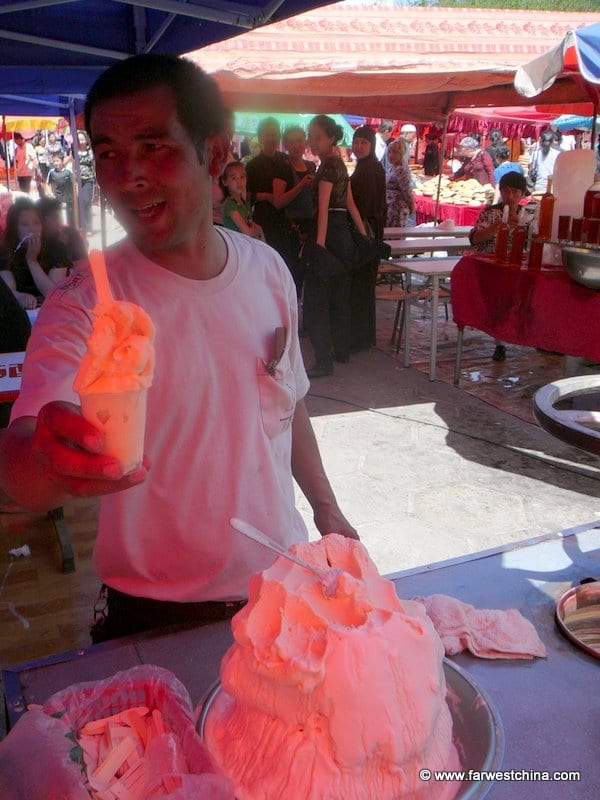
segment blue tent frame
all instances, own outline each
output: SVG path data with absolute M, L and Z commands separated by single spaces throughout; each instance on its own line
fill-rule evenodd
M 0 0 L 0 85 L 2 93 L 12 95 L 70 95 L 85 94 L 96 77 L 111 64 L 134 54 L 148 52 L 181 54 L 233 36 L 266 23 L 282 19 L 324 4 L 323 0 L 218 0 L 217 4 L 210 0 Z

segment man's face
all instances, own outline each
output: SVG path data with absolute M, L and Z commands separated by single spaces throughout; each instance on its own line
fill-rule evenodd
M 551 134 L 543 134 L 541 137 L 541 147 L 543 151 L 548 152 L 554 140 L 554 136 Z
M 94 107 L 90 121 L 92 145 L 96 161 L 97 179 L 118 219 L 140 250 L 160 263 L 160 255 L 193 245 L 197 240 L 201 223 L 207 224 L 207 218 L 212 219 L 211 182 L 207 164 L 201 164 L 194 144 L 178 118 L 175 96 L 169 86 L 158 86 L 125 96 L 108 99 Z
M 405 140 L 410 143 L 411 143 L 415 140 L 416 136 L 416 132 L 412 131 L 407 131 L 409 132 L 404 132 L 402 135 Z
M 64 164 L 64 160 L 60 157 L 56 156 L 52 158 L 54 169 L 57 171 L 62 171 Z
M 391 137 L 392 133 L 392 129 L 388 130 L 380 131 L 380 135 L 384 142 L 388 142 Z
M 280 136 L 280 131 L 276 125 L 267 125 L 262 131 L 259 137 L 260 146 L 263 153 L 268 156 L 273 155 L 277 150 L 279 146 Z

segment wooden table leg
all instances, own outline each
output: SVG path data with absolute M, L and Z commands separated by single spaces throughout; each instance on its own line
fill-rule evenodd
M 63 508 L 59 507 L 49 511 L 48 516 L 54 527 L 59 543 L 61 555 L 61 568 L 63 573 L 70 573 L 75 571 L 75 561 L 69 531 L 64 517 Z

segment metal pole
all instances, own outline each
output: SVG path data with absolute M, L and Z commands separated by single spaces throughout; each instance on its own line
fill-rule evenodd
M 73 206 L 75 227 L 81 229 L 81 221 L 83 218 L 81 182 L 81 175 L 78 146 L 77 125 L 74 104 L 74 97 L 69 97 L 69 116 L 71 133 L 73 140 L 72 146 L 73 152 L 73 161 L 75 181 L 74 183 L 75 195 Z
M 598 118 L 598 106 L 594 104 L 594 111 L 592 119 L 592 124 L 590 145 L 593 152 L 595 150 L 597 135 L 596 125 Z
M 442 140 L 439 158 L 439 172 L 434 215 L 434 224 L 438 223 L 439 200 L 441 189 L 441 183 L 443 172 L 445 153 L 450 112 L 448 111 L 445 116 Z
M 5 156 L 6 174 L 6 180 L 7 190 L 10 191 L 9 161 L 8 147 L 7 143 L 6 134 L 6 120 L 5 115 L 2 115 L 2 129 L 3 147 Z

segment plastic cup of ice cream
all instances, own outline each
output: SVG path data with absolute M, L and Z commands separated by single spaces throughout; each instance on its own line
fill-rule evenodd
M 110 393 L 79 393 L 83 417 L 103 433 L 105 444 L 103 453 L 117 459 L 123 468 L 123 473 L 127 474 L 138 468 L 143 461 L 146 414 L 147 388 L 141 388 L 136 390 Z

